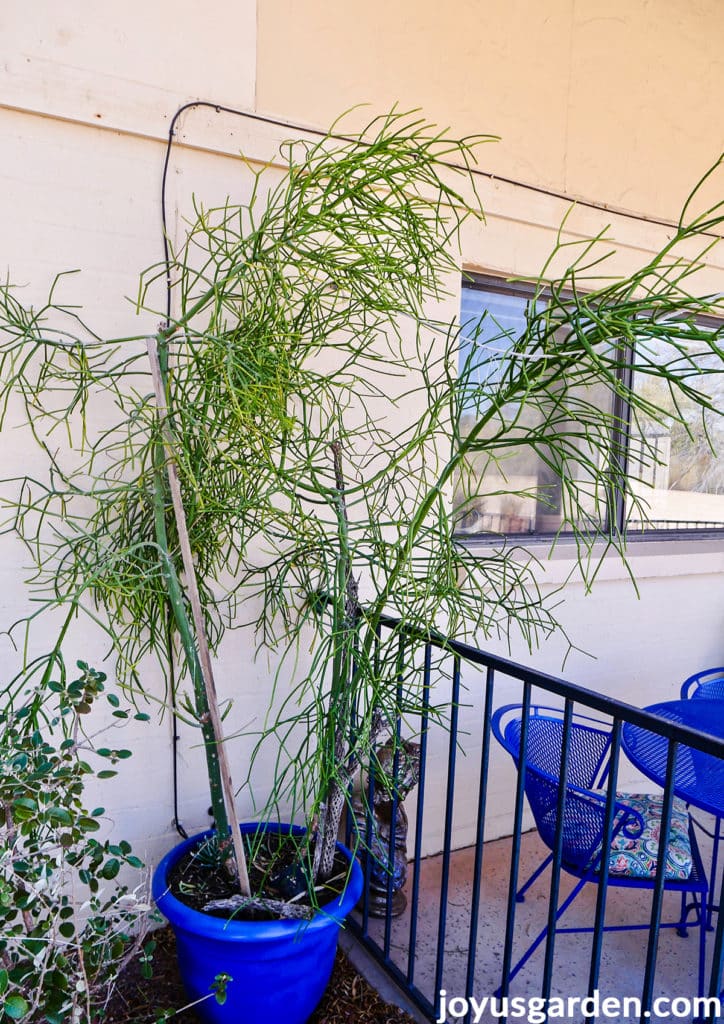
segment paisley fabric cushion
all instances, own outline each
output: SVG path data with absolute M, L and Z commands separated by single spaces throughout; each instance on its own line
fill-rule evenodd
M 637 794 L 617 793 L 617 800 L 629 806 L 640 814 L 644 822 L 644 827 L 636 837 L 619 834 L 612 842 L 609 863 L 609 871 L 611 875 L 644 878 L 654 878 L 658 860 L 663 802 L 663 794 Z M 689 815 L 684 801 L 676 796 L 673 801 L 669 841 L 666 858 L 665 877 L 672 880 L 685 880 L 690 876 L 693 866 L 689 832 Z

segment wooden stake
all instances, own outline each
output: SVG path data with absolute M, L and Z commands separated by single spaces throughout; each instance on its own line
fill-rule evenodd
M 156 339 L 149 336 L 147 344 L 157 407 L 160 418 L 163 438 L 167 455 L 166 465 L 186 582 L 186 588 L 192 611 L 202 675 L 210 719 L 216 742 L 224 798 L 236 860 L 241 894 L 247 897 L 251 895 L 246 858 L 235 806 L 234 791 L 230 767 L 224 742 L 223 727 L 219 710 L 209 646 L 207 640 L 196 574 L 189 539 L 186 516 L 183 504 L 173 437 L 168 420 L 168 410 Z

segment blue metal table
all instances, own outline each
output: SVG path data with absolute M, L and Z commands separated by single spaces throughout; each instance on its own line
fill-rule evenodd
M 707 926 L 712 927 L 712 914 L 720 909 L 716 904 L 715 888 L 719 842 L 721 838 L 721 819 L 724 815 L 724 760 L 713 755 L 682 744 L 677 749 L 674 774 L 674 792 L 689 804 L 716 816 L 715 830 L 711 832 L 697 821 L 698 826 L 713 839 L 712 859 L 709 874 L 710 897 Z M 672 700 L 648 706 L 645 710 L 672 722 L 724 740 L 724 700 L 697 699 Z M 631 762 L 645 775 L 661 786 L 665 787 L 669 742 L 667 738 L 630 723 L 624 723 L 622 734 L 622 745 Z
M 677 751 L 674 778 L 674 792 L 688 803 L 716 816 L 724 816 L 724 760 L 682 744 Z M 724 700 L 692 699 L 686 700 L 681 699 L 654 704 L 644 709 L 671 722 L 724 739 Z M 665 783 L 669 740 L 665 737 L 625 722 L 622 733 L 622 745 L 631 762 L 645 775 L 664 788 Z

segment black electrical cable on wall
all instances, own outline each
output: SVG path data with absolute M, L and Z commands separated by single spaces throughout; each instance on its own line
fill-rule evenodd
M 179 813 L 178 755 L 178 747 L 180 740 L 178 729 L 176 690 L 176 676 L 174 666 L 174 649 L 171 625 L 172 617 L 170 611 L 167 616 L 166 631 L 167 659 L 169 667 L 168 687 L 170 692 L 172 715 L 172 767 L 173 789 L 173 823 L 179 835 L 184 839 L 188 839 L 188 834 L 180 820 Z
M 171 288 L 166 206 L 166 190 L 168 172 L 178 119 L 188 110 L 202 108 L 304 133 L 334 139 L 341 142 L 359 142 L 359 139 L 277 118 L 231 107 L 205 100 L 189 101 L 177 109 L 170 123 L 162 176 L 161 196 L 164 261 L 166 266 L 167 296 L 167 319 L 170 320 Z M 493 182 L 500 182 L 538 194 L 557 199 L 570 204 L 661 227 L 675 229 L 680 226 L 677 222 L 653 217 L 583 198 L 575 198 L 563 192 L 535 185 L 474 167 L 468 168 L 441 159 L 440 164 L 455 170 L 463 170 L 475 176 Z M 710 232 L 702 232 L 702 236 L 718 238 L 723 236 Z
M 256 113 L 230 107 L 209 101 L 198 100 L 188 102 L 177 109 L 170 123 L 162 172 L 161 195 L 162 237 L 166 283 L 166 324 L 170 326 L 172 298 L 171 264 L 168 237 L 167 208 L 167 180 L 177 124 L 181 116 L 189 110 L 201 108 L 291 130 L 345 142 L 360 141 L 343 135 Z M 608 205 L 581 198 L 576 198 L 561 192 L 492 173 L 478 168 L 465 168 L 452 162 L 440 161 L 441 165 L 457 170 L 463 170 L 475 176 L 493 182 L 499 182 L 576 205 L 636 221 L 674 230 L 680 226 L 677 222 L 656 218 Z M 172 744 L 173 748 L 173 784 L 174 826 L 183 838 L 187 838 L 187 834 L 179 819 L 178 748 L 180 740 L 177 723 L 175 681 L 172 677 L 170 684 L 172 711 L 174 719 Z M 706 237 L 719 238 L 723 236 L 709 232 L 702 232 Z

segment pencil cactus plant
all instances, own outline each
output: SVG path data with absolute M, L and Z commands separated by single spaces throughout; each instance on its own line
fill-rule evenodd
M 236 835 L 231 779 L 219 757 L 226 747 L 214 706 L 212 662 L 227 628 L 257 610 L 257 633 L 284 671 L 301 643 L 312 654 L 289 694 L 256 732 L 247 783 L 259 751 L 273 741 L 280 750 L 265 812 L 272 816 L 281 803 L 310 826 L 302 857 L 311 888 L 327 875 L 354 767 L 370 756 L 381 729 L 417 703 L 415 671 L 398 660 L 401 631 L 439 627 L 457 636 L 520 629 L 531 645 L 558 625 L 537 583 L 535 558 L 499 539 L 482 554 L 459 542 L 450 496 L 472 494 L 471 459 L 477 454 L 502 467 L 513 445 L 542 452 L 564 495 L 564 520 L 577 541 L 582 567 L 604 527 L 583 512 L 582 463 L 586 493 L 605 503 L 611 490 L 610 469 L 625 444 L 620 416 L 587 397 L 594 384 L 626 403 L 635 416 L 692 429 L 692 420 L 634 390 L 620 368 L 631 364 L 633 343 L 655 336 L 675 358 L 663 362 L 639 348 L 637 368 L 700 410 L 716 411 L 701 376 L 721 372 L 721 330 L 699 330 L 697 314 L 721 312 L 721 299 L 692 293 L 687 284 L 698 260 L 680 256 L 680 248 L 723 222 L 721 207 L 681 223 L 667 249 L 629 277 L 584 288 L 599 270 L 587 244 L 554 281 L 545 269 L 522 334 L 502 345 L 474 346 L 460 363 L 457 327 L 430 314 L 459 268 L 455 251 L 464 218 L 481 216 L 472 168 L 476 141 L 454 141 L 413 117 L 393 114 L 373 122 L 359 138 L 291 144 L 283 150 L 287 171 L 252 170 L 251 198 L 198 212 L 170 262 L 143 272 L 137 307 L 143 325 L 157 322 L 153 298 L 159 280 L 169 279 L 172 316 L 132 338 L 103 340 L 52 294 L 42 309 L 27 309 L 9 284 L 0 289 L 3 428 L 9 426 L 9 396 L 20 395 L 30 437 L 47 457 L 46 476 L 4 481 L 4 494 L 13 511 L 9 527 L 26 541 L 41 611 L 66 606 L 99 622 L 112 641 L 120 682 L 142 688 L 144 659 L 155 655 L 171 686 L 191 685 L 191 698 L 180 706 L 202 731 L 218 836 Z M 97 430 L 93 405 L 111 401 L 116 421 Z M 241 841 L 223 853 L 245 884 Z M 380 639 L 379 623 L 386 612 L 398 615 L 401 625 Z M 520 410 L 538 410 L 543 426 L 527 429 Z M 603 538 L 624 553 L 625 539 L 612 528 Z

